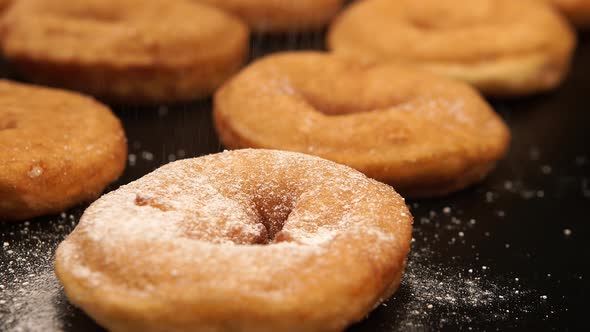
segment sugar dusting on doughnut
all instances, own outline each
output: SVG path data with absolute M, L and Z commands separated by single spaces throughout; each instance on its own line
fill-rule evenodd
M 104 196 L 88 208 L 75 231 L 59 248 L 56 257 L 56 271 L 70 300 L 84 310 L 102 325 L 112 330 L 156 330 L 158 326 L 184 326 L 190 322 L 204 329 L 219 330 L 222 322 L 231 316 L 237 330 L 314 330 L 321 327 L 337 331 L 358 320 L 397 288 L 410 244 L 412 218 L 402 198 L 388 186 L 367 178 L 353 169 L 318 158 L 297 153 L 265 150 L 238 150 L 169 164 L 140 179 Z M 172 315 L 156 308 L 173 304 L 181 308 Z M 156 318 L 159 323 L 142 319 L 147 314 Z M 223 301 L 223 308 L 213 304 Z M 301 314 L 308 318 L 301 322 Z
M 507 151 L 510 138 L 509 128 L 477 92 L 466 84 L 400 65 L 365 63 L 322 52 L 285 52 L 266 57 L 251 64 L 218 90 L 214 102 L 214 116 L 215 128 L 223 144 L 228 148 L 268 148 L 309 153 L 350 166 L 373 178 L 390 184 L 404 195 L 409 197 L 442 195 L 462 189 L 483 179 Z

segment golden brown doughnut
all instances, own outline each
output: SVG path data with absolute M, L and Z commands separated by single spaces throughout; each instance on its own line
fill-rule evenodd
M 309 153 L 353 167 L 376 179 L 393 185 L 396 190 L 406 196 L 425 196 L 443 194 L 461 189 L 484 178 L 508 149 L 509 132 L 506 126 L 476 91 L 464 83 L 392 64 L 384 65 L 363 64 L 326 53 L 295 52 L 274 55 L 255 62 L 221 87 L 216 94 L 214 114 L 215 126 L 222 142 L 227 148 L 271 148 Z
M 582 28 L 590 27 L 590 0 L 543 0 L 552 4 L 561 12 L 575 25 Z
M 342 6 L 342 0 L 295 0 L 297 1 L 274 0 L 196 0 L 228 11 L 241 18 L 248 23 L 253 30 L 264 32 L 290 32 L 300 30 L 308 30 L 321 28 L 331 20 Z
M 90 98 L 73 93 L 0 80 L 0 220 L 18 220 L 60 212 L 79 203 L 97 198 L 107 185 L 119 177 L 125 167 L 127 147 L 125 135 L 119 121 L 107 107 Z
M 297 331 L 340 331 L 350 324 L 361 319 L 379 303 L 391 295 L 399 284 L 411 240 L 412 218 L 403 200 L 391 187 L 370 179 L 348 167 L 308 155 L 282 151 L 260 150 L 239 150 L 171 163 L 136 181 L 104 196 L 87 209 L 75 231 L 57 248 L 55 270 L 69 300 L 110 331 Z
M 415 64 L 432 71 L 469 82 L 486 94 L 500 96 L 521 95 L 549 90 L 557 86 L 563 79 L 568 70 L 575 45 L 575 33 L 564 18 L 546 4 L 537 0 L 395 0 L 369 0 L 357 2 L 337 18 L 330 29 L 327 40 L 330 49 L 336 53 L 368 61 L 400 62 Z
M 0 13 L 6 9 L 13 1 L 14 0 L 0 0 Z
M 246 55 L 249 41 L 247 27 L 238 20 L 216 9 L 193 2 L 180 0 L 171 1 L 151 0 L 18 0 L 5 14 L 0 24 L 0 42 L 4 55 L 21 74 L 33 81 L 82 91 L 114 101 L 144 103 L 181 101 L 207 96 L 240 67 Z

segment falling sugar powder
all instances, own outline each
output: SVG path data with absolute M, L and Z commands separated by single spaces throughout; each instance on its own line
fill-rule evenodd
M 128 155 L 128 162 L 129 166 L 135 166 L 137 161 L 137 156 L 134 154 L 132 153 Z
M 540 158 L 540 149 L 536 147 L 532 147 L 529 151 L 529 156 L 530 160 L 535 161 L 539 160 Z
M 548 165 L 543 165 L 541 168 L 541 172 L 546 175 L 548 175 L 552 173 L 552 167 Z
M 505 181 L 504 186 L 505 189 L 509 191 L 512 191 L 514 187 L 513 183 L 510 181 Z
M 165 106 L 160 106 L 157 111 L 160 118 L 166 117 L 168 115 L 169 111 L 169 109 Z
M 576 166 L 582 166 L 588 163 L 588 157 L 584 155 L 578 155 L 580 156 L 576 156 L 575 161 Z
M 146 160 L 147 161 L 153 161 L 154 157 L 154 154 L 151 152 L 147 151 L 143 151 L 141 154 L 142 159 Z

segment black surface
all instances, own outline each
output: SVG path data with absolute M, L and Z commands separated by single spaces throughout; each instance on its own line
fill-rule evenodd
M 549 94 L 516 100 L 491 102 L 513 130 L 513 141 L 510 154 L 483 184 L 445 198 L 408 202 L 415 217 L 414 243 L 406 276 L 398 293 L 350 331 L 445 330 L 583 330 L 586 319 L 590 253 L 588 248 L 590 201 L 590 111 L 587 100 L 590 92 L 590 35 L 582 36 L 571 75 L 563 87 Z M 88 317 L 68 304 L 53 275 L 52 258 L 56 246 L 74 227 L 84 207 L 82 206 L 61 215 L 21 222 L 0 224 L 0 331 L 101 331 Z M 172 159 L 197 156 L 220 151 L 221 147 L 212 128 L 210 101 L 164 107 L 113 107 L 123 121 L 129 140 L 130 163 L 123 176 L 112 188 L 136 179 Z M 305 36 L 253 37 L 253 58 L 267 52 L 291 48 L 314 48 L 321 44 L 323 36 L 319 33 Z

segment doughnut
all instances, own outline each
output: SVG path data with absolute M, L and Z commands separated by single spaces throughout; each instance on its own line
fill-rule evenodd
M 168 164 L 136 181 L 100 198 L 86 210 L 74 232 L 58 247 L 55 258 L 55 270 L 69 300 L 110 331 L 340 331 L 350 324 L 360 320 L 379 303 L 391 296 L 399 285 L 411 241 L 412 217 L 403 200 L 391 187 L 368 178 L 353 169 L 317 157 L 291 152 L 267 150 L 236 150 Z
M 0 14 L 14 1 L 12 0 L 0 0 Z
M 228 77 L 238 70 L 246 56 L 249 40 L 248 27 L 240 21 L 216 9 L 190 1 L 132 0 L 50 0 L 19 0 L 7 10 L 0 24 L 0 46 L 5 57 L 22 76 L 34 82 L 81 91 L 111 101 L 125 103 L 151 103 L 184 101 L 208 96 Z
M 275 0 L 196 0 L 230 12 L 244 20 L 254 30 L 260 32 L 282 33 L 303 30 L 308 30 L 319 29 L 328 23 L 336 14 L 342 6 L 342 0 L 299 0 L 295 1 Z
M 312 154 L 353 167 L 371 177 L 390 184 L 405 197 L 441 195 L 461 189 L 484 178 L 506 152 L 510 135 L 506 126 L 474 89 L 464 83 L 394 64 L 369 64 L 320 52 L 287 52 L 264 58 L 250 65 L 220 88 L 214 97 L 214 124 L 221 141 L 229 149 L 250 147 L 287 150 Z
M 107 185 L 117 179 L 123 171 L 127 156 L 126 138 L 120 122 L 107 107 L 87 97 L 69 92 L 0 80 L 0 220 L 20 220 L 63 211 L 74 205 L 97 198 Z
M 590 27 L 590 0 L 544 0 L 553 5 L 561 12 L 575 25 L 579 27 L 584 28 Z
M 355 3 L 336 19 L 330 28 L 327 38 L 328 48 L 336 53 L 366 61 L 395 62 L 420 66 L 430 71 L 468 82 L 488 96 L 516 96 L 537 93 L 553 89 L 562 82 L 569 68 L 576 41 L 575 33 L 565 19 L 546 4 L 537 0 L 444 0 L 368 0 Z

